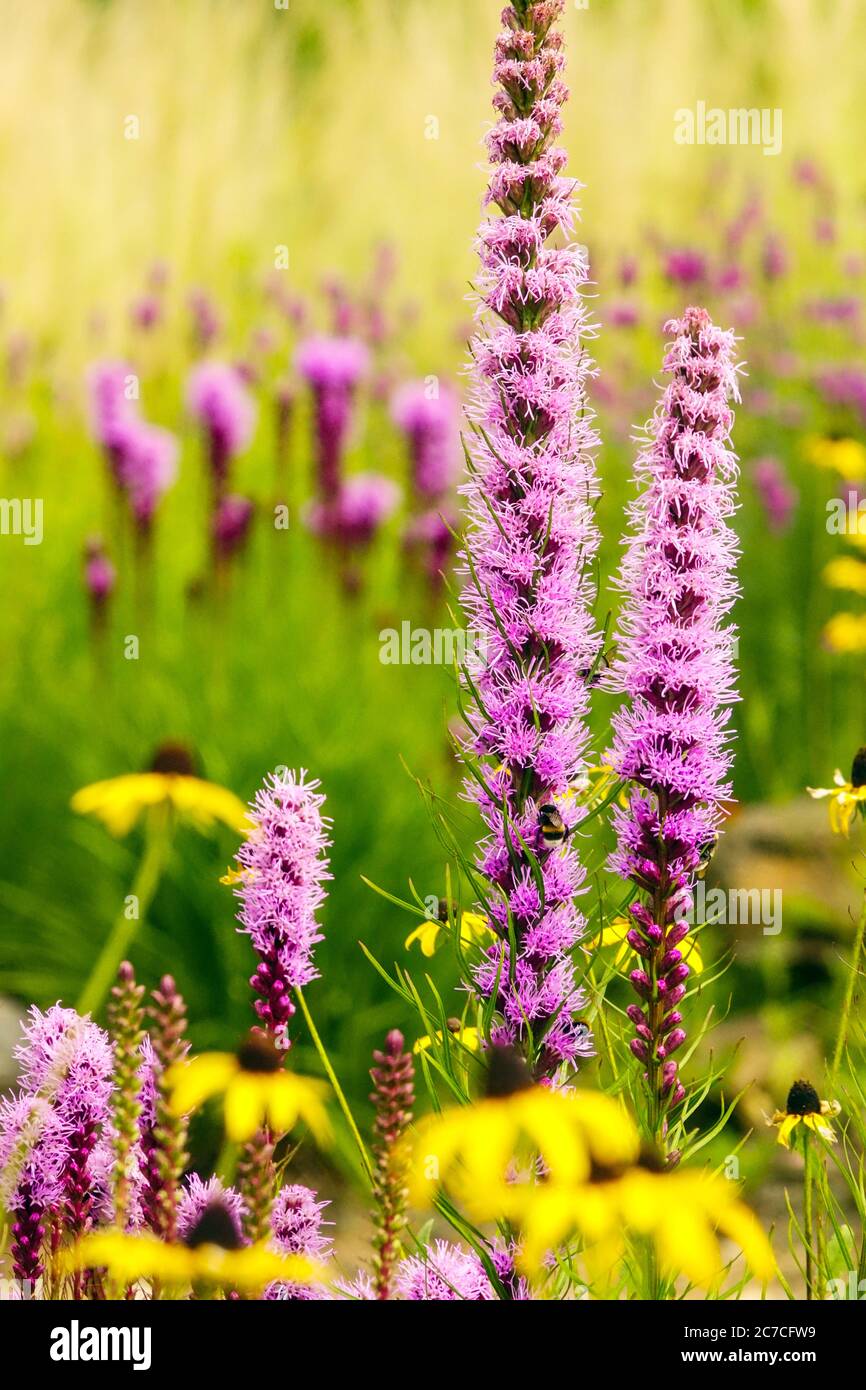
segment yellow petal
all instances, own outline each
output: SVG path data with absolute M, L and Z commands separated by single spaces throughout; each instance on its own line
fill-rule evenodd
M 240 1068 L 237 1059 L 232 1053 L 203 1053 L 187 1061 L 180 1062 L 169 1068 L 165 1075 L 165 1084 L 170 1093 L 170 1109 L 177 1115 L 186 1114 L 197 1108 L 212 1095 L 224 1092 Z
M 71 799 L 71 808 L 79 814 L 93 815 L 102 821 L 113 836 L 123 836 L 131 830 L 144 809 L 168 798 L 168 778 L 163 774 L 150 772 L 129 774 L 95 783 L 79 790 Z
M 521 1232 L 519 1266 L 531 1275 L 539 1270 L 547 1253 L 563 1242 L 575 1226 L 576 1189 L 561 1188 L 557 1185 L 540 1186 L 518 1191 L 512 1204 L 507 1208 L 509 1216 L 518 1220 Z
M 703 1212 L 695 1207 L 682 1204 L 669 1214 L 668 1219 L 659 1221 L 655 1227 L 654 1238 L 663 1268 L 672 1273 L 682 1273 L 691 1283 L 708 1289 L 717 1282 L 723 1272 L 718 1242 Z
M 247 826 L 247 809 L 235 794 L 225 788 L 196 777 L 174 774 L 169 776 L 170 786 L 169 795 L 179 815 L 200 829 L 208 829 L 216 820 L 221 822 L 241 834 Z
M 791 1148 L 790 1140 L 793 1133 L 802 1118 L 798 1115 L 787 1115 L 779 1127 L 778 1139 L 777 1142 L 787 1148 Z
M 820 1114 L 810 1114 L 802 1117 L 803 1124 L 812 1131 L 817 1134 L 827 1142 L 832 1143 L 836 1143 L 836 1135 L 833 1129 Z
M 765 1284 L 775 1275 L 776 1264 L 769 1241 L 754 1213 L 741 1202 L 735 1201 L 721 1208 L 716 1219 L 717 1227 L 740 1247 L 747 1262 L 755 1277 Z
M 261 1074 L 248 1073 L 238 1070 L 225 1093 L 224 1116 L 226 1135 L 230 1141 L 240 1143 L 252 1137 L 264 1122 L 267 1108 L 266 1083 L 270 1078 Z
M 268 1112 L 275 1131 L 279 1133 L 288 1132 L 300 1118 L 307 1124 L 319 1144 L 327 1143 L 331 1133 L 330 1123 L 322 1098 L 326 1091 L 323 1084 L 310 1078 L 300 1077 L 288 1072 L 283 1072 L 269 1078 L 266 1091 Z

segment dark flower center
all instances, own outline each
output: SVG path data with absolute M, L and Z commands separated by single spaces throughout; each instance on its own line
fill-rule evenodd
M 866 745 L 858 749 L 854 756 L 851 772 L 851 787 L 858 788 L 866 783 Z
M 786 1112 L 790 1115 L 797 1115 L 802 1116 L 821 1113 L 821 1103 L 817 1091 L 808 1081 L 800 1080 L 794 1082 L 789 1091 L 786 1103 Z
M 283 1064 L 284 1057 L 267 1035 L 259 1030 L 251 1030 L 248 1036 L 238 1049 L 236 1055 L 240 1066 L 243 1071 L 255 1073 L 274 1073 L 280 1070 Z
M 150 767 L 150 771 L 165 774 L 173 774 L 187 776 L 196 776 L 196 770 L 192 752 L 182 743 L 174 741 L 167 741 L 158 746 L 154 754 Z
M 488 1098 L 505 1098 L 519 1091 L 528 1089 L 534 1084 L 528 1067 L 524 1059 L 515 1048 L 508 1046 L 495 1046 L 490 1049 L 490 1059 L 486 1081 L 485 1093 Z
M 226 1250 L 235 1250 L 240 1248 L 242 1243 L 235 1223 L 227 1209 L 220 1202 L 212 1202 L 204 1210 L 198 1220 L 185 1237 L 184 1244 L 188 1247 L 194 1249 L 206 1244 L 212 1244 Z

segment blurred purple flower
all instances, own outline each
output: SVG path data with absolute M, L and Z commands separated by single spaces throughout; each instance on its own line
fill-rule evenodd
M 424 381 L 408 382 L 399 388 L 391 401 L 391 414 L 395 423 L 406 435 L 411 457 L 414 489 L 419 498 L 437 498 L 446 491 L 454 480 L 456 437 L 456 399 L 451 389 L 435 380 L 434 384 Z
M 796 509 L 799 494 L 792 485 L 780 460 L 774 457 L 766 456 L 755 461 L 752 468 L 752 477 L 770 529 L 780 534 L 787 530 Z
M 256 416 L 256 406 L 235 367 L 226 363 L 213 361 L 203 363 L 192 370 L 187 385 L 187 402 L 190 412 L 203 426 L 207 439 L 209 464 L 217 498 L 222 496 L 227 485 L 231 460 L 249 444 L 254 431 Z
M 319 495 L 326 502 L 333 500 L 339 489 L 344 449 L 352 419 L 353 402 L 356 388 L 369 369 L 369 351 L 360 340 L 343 337 L 314 337 L 306 340 L 299 346 L 295 361 L 297 371 L 312 389 L 314 403 L 316 459 Z
M 390 478 L 374 473 L 355 474 L 341 483 L 335 498 L 329 503 L 313 502 L 306 513 L 307 524 L 315 534 L 336 540 L 350 548 L 362 548 L 372 541 L 383 523 L 392 515 L 400 500 L 400 489 Z

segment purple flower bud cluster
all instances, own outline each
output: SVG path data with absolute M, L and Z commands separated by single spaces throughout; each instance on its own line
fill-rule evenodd
M 254 1008 L 264 1026 L 276 1038 L 288 1044 L 288 1024 L 295 1011 L 291 990 L 307 984 L 318 975 L 312 959 L 314 945 L 323 938 L 315 915 L 326 899 L 325 880 L 329 878 L 327 853 L 329 821 L 320 813 L 324 802 L 317 779 L 308 780 L 305 771 L 276 770 L 256 794 L 248 812 L 251 828 L 237 855 L 241 878 L 235 890 L 242 904 L 238 917 L 260 960 L 250 983 L 259 996 Z
M 612 686 L 630 698 L 614 717 L 614 745 L 607 758 L 619 774 L 633 784 L 628 807 L 613 812 L 618 842 L 611 869 L 637 886 L 641 896 L 630 909 L 633 925 L 627 940 L 641 961 L 630 977 L 641 1003 L 628 1009 L 637 1034 L 630 1048 L 645 1066 L 656 1122 L 662 1127 L 665 1112 L 685 1095 L 673 1056 L 685 1039 L 679 1006 L 685 994 L 689 968 L 682 957 L 694 880 L 704 855 L 714 846 L 729 788 L 729 705 L 736 697 L 732 659 L 734 628 L 725 620 L 738 594 L 734 574 L 738 538 L 727 523 L 735 508 L 736 459 L 728 446 L 733 417 L 729 401 L 739 399 L 733 334 L 715 328 L 705 310 L 693 307 L 666 328 L 674 335 L 663 364 L 670 379 L 635 467 L 640 491 L 629 512 L 631 527 L 618 583 L 626 598 L 619 624 L 618 653 L 610 674 Z
M 564 61 L 561 34 L 552 27 L 564 8 L 560 0 L 507 6 L 495 51 L 496 106 L 500 119 L 487 138 L 492 170 L 487 201 L 499 208 L 482 222 L 477 244 L 481 263 L 469 422 L 470 480 L 463 486 L 469 523 L 461 564 L 464 604 L 475 654 L 464 669 L 466 724 L 464 755 L 483 779 L 467 778 L 467 793 L 478 804 L 489 833 L 479 846 L 478 869 L 494 887 L 486 911 L 499 938 L 476 973 L 476 986 L 485 999 L 495 992 L 498 1015 L 492 1040 L 523 1044 L 537 1078 L 548 1077 L 592 1051 L 589 1030 L 576 1018 L 584 1003 L 570 955 L 585 926 L 573 902 L 585 879 L 572 836 L 543 833 L 551 808 L 569 832 L 581 815 L 571 793 L 586 756 L 587 679 L 600 645 L 590 612 L 591 586 L 586 570 L 599 542 L 592 506 L 599 490 L 591 453 L 597 442 L 585 396 L 588 327 L 581 288 L 588 278 L 584 251 L 569 238 L 574 221 L 574 180 L 563 177 L 564 151 L 556 146 L 568 92 L 560 77 Z

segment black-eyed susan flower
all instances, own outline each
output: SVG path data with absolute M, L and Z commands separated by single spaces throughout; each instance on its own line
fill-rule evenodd
M 246 807 L 230 790 L 196 776 L 192 756 L 182 744 L 166 743 L 158 749 L 148 771 L 125 774 L 89 785 L 76 792 L 71 801 L 71 808 L 79 814 L 96 816 L 115 837 L 127 834 L 144 814 L 153 808 L 164 807 L 199 830 L 206 830 L 218 821 L 239 832 L 246 825 Z
M 754 1275 L 764 1282 L 773 1276 L 775 1265 L 770 1245 L 755 1215 L 739 1200 L 735 1186 L 722 1178 L 698 1171 L 656 1170 L 638 1163 L 620 1168 L 595 1166 L 588 1180 L 564 1185 L 556 1179 L 537 1183 L 509 1185 L 501 1211 L 520 1233 L 520 1263 L 529 1273 L 540 1269 L 546 1254 L 576 1235 L 581 1238 L 593 1277 L 605 1281 L 626 1250 L 628 1236 L 653 1241 L 662 1274 L 669 1276 L 683 1275 L 692 1284 L 708 1289 L 718 1284 L 725 1269 L 717 1231 L 737 1243 Z
M 833 833 L 848 836 L 852 819 L 858 810 L 864 815 L 863 804 L 866 800 L 866 746 L 859 748 L 853 758 L 850 780 L 846 781 L 838 768 L 834 774 L 834 786 L 828 789 L 820 788 L 806 788 L 810 795 L 815 799 L 830 798 L 829 807 L 830 823 Z
M 784 1110 L 776 1111 L 769 1123 L 778 1127 L 778 1143 L 790 1149 L 792 1137 L 799 1126 L 816 1134 L 830 1144 L 836 1142 L 836 1136 L 830 1120 L 839 1114 L 840 1107 L 838 1102 L 821 1100 L 815 1088 L 808 1081 L 799 1080 L 794 1082 L 789 1091 Z
M 201 1054 L 188 1061 L 179 1062 L 166 1073 L 165 1083 L 170 1095 L 170 1108 L 174 1114 L 187 1114 L 215 1095 L 224 1096 L 224 1123 L 227 1137 L 234 1142 L 247 1141 L 265 1124 L 277 1135 L 285 1134 L 300 1120 L 306 1123 L 318 1143 L 325 1143 L 330 1136 L 330 1124 L 324 1104 L 325 1084 L 317 1079 L 299 1076 L 284 1069 L 285 1056 L 264 1033 L 253 1029 L 236 1053 L 217 1052 Z
M 407 950 L 417 941 L 424 956 L 429 958 L 433 956 L 440 942 L 440 936 L 448 936 L 450 919 L 448 904 L 442 901 L 437 916 L 425 920 L 407 936 L 404 945 Z M 459 917 L 460 942 L 463 948 L 477 942 L 486 944 L 496 937 L 485 916 L 477 912 L 463 911 Z

